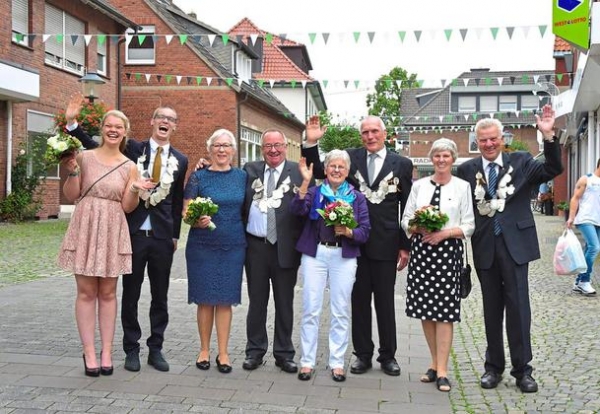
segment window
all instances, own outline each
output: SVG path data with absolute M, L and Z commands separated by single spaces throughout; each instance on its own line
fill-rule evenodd
M 458 112 L 475 112 L 476 110 L 476 98 L 473 96 L 459 96 L 458 99 Z
M 77 34 L 81 35 L 85 33 L 85 27 L 84 23 L 63 11 L 46 3 L 45 8 L 45 33 L 54 35 L 59 34 L 64 35 L 60 44 L 54 36 L 45 43 L 45 63 L 79 74 L 83 74 L 85 62 L 85 42 L 81 36 L 74 45 L 70 34 Z
M 262 159 L 261 146 L 261 133 L 243 127 L 241 128 L 240 151 L 240 167 L 244 165 L 245 163 Z
M 480 99 L 480 111 L 483 112 L 497 112 L 498 108 L 498 97 L 494 95 L 495 96 L 481 96 Z
M 126 64 L 155 64 L 155 45 L 154 41 L 155 27 L 153 26 L 141 26 L 137 33 L 134 33 L 133 29 L 128 29 L 126 37 Z
M 54 122 L 53 115 L 34 111 L 27 111 L 27 125 L 28 135 L 27 150 L 31 153 L 33 153 L 36 158 L 43 157 L 46 147 L 46 142 L 47 138 L 54 134 Z M 47 178 L 59 178 L 59 165 L 49 167 L 47 174 Z M 28 168 L 30 173 L 33 166 L 29 165 Z
M 252 75 L 251 68 L 251 60 L 247 56 L 242 53 L 237 53 L 236 58 L 236 68 L 237 76 L 244 81 L 248 82 Z
M 501 95 L 499 101 L 499 111 L 502 112 L 513 112 L 517 111 L 517 96 L 515 95 Z
M 522 96 L 521 97 L 521 110 L 535 110 L 539 109 L 539 97 L 534 95 L 524 95 Z
M 12 0 L 12 41 L 22 45 L 29 46 L 29 39 L 27 35 L 29 32 L 29 0 Z
M 107 63 L 107 38 L 104 33 L 99 32 L 96 38 L 97 46 L 97 73 L 106 76 L 108 72 Z
M 477 143 L 476 134 L 475 132 L 470 132 L 469 135 L 469 152 L 472 153 L 478 153 L 479 151 Z

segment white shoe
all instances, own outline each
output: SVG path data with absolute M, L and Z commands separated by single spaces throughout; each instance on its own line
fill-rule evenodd
M 596 290 L 592 287 L 590 282 L 580 282 L 574 286 L 573 290 L 581 293 L 585 295 L 594 295 L 596 294 Z

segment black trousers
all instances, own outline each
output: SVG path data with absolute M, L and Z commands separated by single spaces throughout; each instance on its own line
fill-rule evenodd
M 261 359 L 266 353 L 268 348 L 268 336 L 266 327 L 268 306 L 271 286 L 272 286 L 275 309 L 275 319 L 273 349 L 273 354 L 276 360 L 294 359 L 295 349 L 292 341 L 294 288 L 297 280 L 297 267 L 291 268 L 280 268 L 277 258 L 277 245 L 273 245 L 259 238 L 247 236 L 248 244 L 245 265 L 249 300 L 249 304 L 246 325 L 247 341 L 245 353 L 249 357 Z
M 487 344 L 485 370 L 502 374 L 505 368 L 505 358 L 503 336 L 503 319 L 506 312 L 506 330 L 512 366 L 511 375 L 517 378 L 532 374 L 532 368 L 529 364 L 532 359 L 532 353 L 530 336 L 531 322 L 531 315 L 528 285 L 528 264 L 519 265 L 514 262 L 507 249 L 503 237 L 499 236 L 494 238 L 495 248 L 495 256 L 493 266 L 489 269 L 476 269 L 479 280 L 481 284 Z
M 385 362 L 395 358 L 395 354 L 397 347 L 394 298 L 395 294 L 394 289 L 396 277 L 396 261 L 380 261 L 361 256 L 358 260 L 356 279 L 352 293 L 352 334 L 354 353 L 358 358 L 370 361 L 374 353 L 374 344 L 372 340 L 372 315 L 371 300 L 374 299 L 379 337 L 378 362 Z
M 132 234 L 133 264 L 132 269 L 133 273 L 122 277 L 122 288 L 121 318 L 124 335 L 123 340 L 123 348 L 126 353 L 130 351 L 139 349 L 139 343 L 142 333 L 138 318 L 138 305 L 147 267 L 151 294 L 150 317 L 151 333 L 147 340 L 147 346 L 152 351 L 161 351 L 163 344 L 165 331 L 169 321 L 167 300 L 171 268 L 174 252 L 173 239 L 159 239 L 149 236 Z

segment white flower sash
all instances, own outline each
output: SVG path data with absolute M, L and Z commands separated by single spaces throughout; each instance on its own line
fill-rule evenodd
M 281 205 L 284 194 L 290 190 L 291 186 L 291 180 L 289 175 L 281 183 L 272 193 L 270 197 L 266 197 L 266 187 L 258 177 L 252 182 L 251 187 L 255 192 L 253 198 L 253 202 L 257 203 L 259 210 L 263 213 L 267 213 L 268 208 L 278 209 Z
M 358 170 L 357 169 L 355 177 L 359 185 L 359 190 L 372 204 L 380 204 L 388 194 L 399 192 L 399 177 L 394 177 L 392 171 L 381 180 L 377 189 L 375 190 L 370 189 L 367 183 Z
M 512 180 L 512 175 L 513 169 L 510 165 L 508 172 L 499 180 L 495 198 L 488 200 L 485 199 L 486 192 L 484 186 L 486 184 L 484 176 L 481 172 L 476 172 L 476 186 L 474 192 L 474 196 L 477 203 L 477 207 L 479 214 L 490 217 L 492 217 L 498 212 L 503 212 L 504 210 L 507 196 L 514 194 L 515 189 L 513 184 L 509 184 Z
M 177 158 L 170 154 L 167 159 L 167 164 L 166 169 L 162 174 L 159 184 L 153 190 L 140 191 L 140 198 L 145 201 L 146 209 L 151 205 L 155 206 L 167 197 L 170 191 L 171 186 L 174 181 L 174 174 L 178 169 L 178 162 Z M 144 165 L 146 158 L 145 149 L 144 152 L 137 160 L 137 168 L 140 176 L 148 176 L 148 172 Z

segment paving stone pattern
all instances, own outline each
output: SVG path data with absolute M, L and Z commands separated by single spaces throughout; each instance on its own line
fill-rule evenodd
M 65 275 L 45 262 L 39 272 L 43 279 L 0 287 L 0 413 L 71 412 L 107 413 L 159 413 L 182 412 L 223 413 L 311 413 L 322 414 L 345 413 L 548 413 L 552 412 L 591 413 L 600 411 L 600 388 L 596 365 L 600 360 L 598 299 L 571 293 L 572 277 L 555 276 L 552 269 L 552 252 L 565 222 L 561 218 L 536 215 L 543 258 L 531 264 L 530 275 L 533 321 L 534 375 L 541 388 L 537 394 L 522 395 L 507 372 L 498 389 L 484 390 L 479 387 L 485 349 L 480 290 L 475 280 L 473 292 L 463 303 L 463 322 L 456 326 L 450 378 L 454 389 L 448 394 L 438 392 L 433 384 L 420 384 L 419 377 L 428 367 L 429 355 L 419 322 L 404 316 L 404 294 L 405 272 L 400 273 L 396 287 L 398 338 L 397 358 L 403 370 L 399 377 L 386 376 L 375 362 L 373 369 L 362 375 L 349 374 L 346 383 L 333 383 L 327 365 L 327 334 L 330 316 L 326 305 L 322 317 L 316 373 L 311 381 L 302 382 L 278 369 L 269 350 L 264 366 L 250 372 L 243 370 L 247 297 L 235 308 L 229 349 L 234 369 L 230 375 L 219 374 L 215 366 L 216 337 L 213 340 L 210 371 L 199 371 L 194 364 L 199 347 L 195 305 L 188 305 L 183 238 L 175 260 L 170 291 L 170 320 L 164 352 L 172 367 L 169 373 L 159 372 L 146 364 L 147 348 L 141 348 L 142 370 L 137 373 L 125 372 L 120 342 L 122 333 L 118 321 L 114 349 L 115 372 L 112 377 L 89 378 L 83 375 L 81 349 L 74 319 L 75 284 L 71 276 Z M 0 263 L 10 260 L 28 268 L 37 261 L 35 240 L 20 242 L 18 252 L 8 246 L 0 251 Z M 149 290 L 146 282 L 139 308 L 144 336 L 148 333 Z M 298 347 L 302 284 L 300 280 L 296 292 L 296 314 L 294 340 Z M 273 309 L 270 303 L 269 332 L 272 336 Z M 350 348 L 347 359 L 351 362 Z

